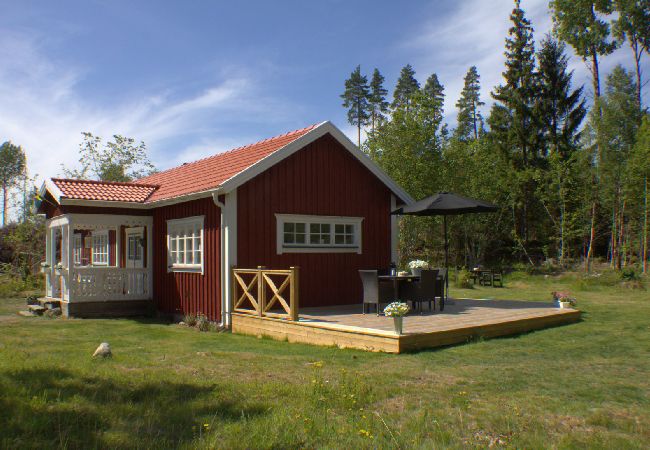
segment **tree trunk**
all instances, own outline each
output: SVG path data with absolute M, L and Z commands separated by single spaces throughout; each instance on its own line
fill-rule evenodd
M 648 178 L 647 176 L 643 178 L 643 273 L 648 273 Z
M 595 48 L 592 48 L 592 61 L 591 66 L 592 72 L 594 95 L 594 99 L 596 100 L 600 98 L 600 88 L 599 73 L 599 69 L 598 56 Z M 599 112 L 600 110 L 600 106 L 598 106 Z
M 612 206 L 612 223 L 609 235 L 609 265 L 613 270 L 616 266 L 616 232 L 618 229 L 618 216 L 616 213 L 616 200 L 614 200 L 614 206 Z
M 595 199 L 592 204 L 591 224 L 590 235 L 586 258 L 585 267 L 586 272 L 590 272 L 590 263 L 593 252 L 593 247 L 595 235 L 595 225 L 596 203 Z
M 361 125 L 359 121 L 358 128 L 358 146 L 360 150 L 360 135 Z
M 624 232 L 625 222 L 624 217 L 626 202 L 624 199 L 622 206 L 619 212 L 619 227 L 617 249 L 617 256 L 616 265 L 619 270 L 622 268 L 622 262 L 624 255 L 624 245 L 623 247 L 624 239 Z
M 640 64 L 641 58 L 643 54 L 643 48 L 639 52 L 639 47 L 637 39 L 630 38 L 630 45 L 633 51 L 634 55 L 635 62 L 636 82 L 636 89 L 637 99 L 638 105 L 640 110 L 642 110 L 642 98 L 641 91 L 642 87 L 641 82 L 641 71 Z
M 2 211 L 3 213 L 2 222 L 2 226 L 5 227 L 6 225 L 6 220 L 8 205 L 7 196 L 7 192 L 8 188 L 6 183 L 2 182 L 3 203 L 3 207 Z

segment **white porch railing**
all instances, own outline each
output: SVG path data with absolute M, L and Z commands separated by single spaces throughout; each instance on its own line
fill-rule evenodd
M 150 299 L 148 269 L 144 268 L 91 267 L 75 267 L 70 272 L 70 278 L 69 285 L 71 302 L 82 301 L 132 300 L 145 300 Z

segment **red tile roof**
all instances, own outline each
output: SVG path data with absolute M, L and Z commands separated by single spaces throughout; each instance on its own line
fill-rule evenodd
M 52 181 L 61 192 L 63 198 L 85 200 L 147 203 L 186 195 L 216 188 L 229 179 L 314 129 L 318 124 L 248 145 L 170 169 L 127 183 L 52 178 Z
M 53 178 L 52 181 L 61 192 L 64 198 L 86 200 L 109 201 L 135 202 L 144 203 L 158 187 L 157 185 L 98 181 L 86 180 L 77 180 Z
M 237 148 L 203 159 L 154 174 L 135 181 L 134 184 L 154 184 L 160 186 L 146 202 L 151 202 L 209 190 L 217 187 L 227 180 L 234 176 L 266 157 L 314 129 L 318 124 L 310 126 L 252 144 Z

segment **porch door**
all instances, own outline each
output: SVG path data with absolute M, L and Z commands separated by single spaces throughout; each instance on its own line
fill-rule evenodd
M 125 265 L 126 269 L 132 269 L 126 271 L 127 283 L 127 294 L 134 295 L 143 295 L 145 288 L 145 283 L 146 271 L 142 270 L 144 266 L 144 250 L 143 245 L 144 231 L 141 226 L 136 228 L 128 228 L 125 230 L 126 246 L 126 252 Z
M 137 228 L 127 228 L 125 234 L 126 232 L 126 268 L 136 268 L 140 269 L 143 268 L 143 229 L 139 227 Z

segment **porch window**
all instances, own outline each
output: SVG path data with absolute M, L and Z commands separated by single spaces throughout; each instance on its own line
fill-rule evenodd
M 82 237 L 80 233 L 74 233 L 73 238 L 73 261 L 74 265 L 81 265 L 82 263 L 83 246 Z
M 196 216 L 187 218 L 171 220 L 167 220 L 168 266 L 169 271 L 180 271 L 203 272 L 203 238 L 204 216 Z
M 354 253 L 361 253 L 361 225 L 363 218 L 356 217 L 323 216 L 276 214 L 277 226 L 277 253 L 339 253 L 343 252 Z
M 108 229 L 103 231 L 97 231 L 93 232 L 92 237 L 92 265 L 108 265 L 109 261 L 109 246 Z

